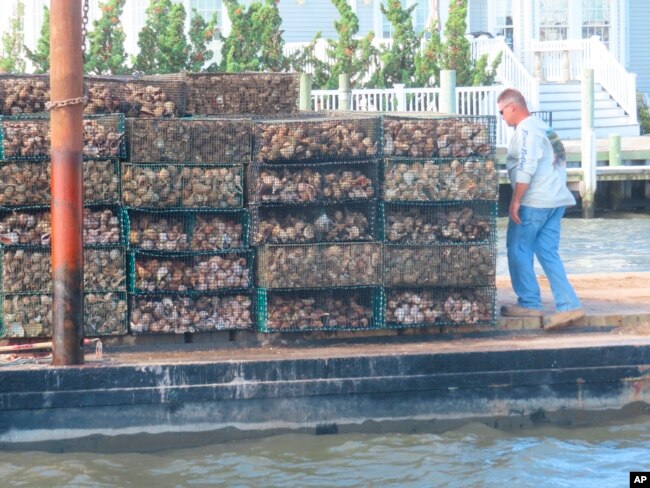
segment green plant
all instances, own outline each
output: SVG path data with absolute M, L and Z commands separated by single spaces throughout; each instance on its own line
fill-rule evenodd
M 26 56 L 34 65 L 34 72 L 40 74 L 48 72 L 50 65 L 50 34 L 49 9 L 47 6 L 43 6 L 43 22 L 41 26 L 40 32 L 35 51 L 32 51 L 26 47 L 24 47 Z
M 146 11 L 147 15 L 146 24 L 140 32 L 138 38 L 139 52 L 135 59 L 134 69 L 147 74 L 157 74 L 174 73 L 182 71 L 187 65 L 190 48 L 184 33 L 184 28 L 186 13 L 182 4 L 176 3 L 171 0 L 151 0 L 149 6 Z
M 381 10 L 393 27 L 393 41 L 390 47 L 382 49 L 380 53 L 381 67 L 373 78 L 373 86 L 391 86 L 397 83 L 401 83 L 410 86 L 414 84 L 415 78 L 415 55 L 419 51 L 422 34 L 416 34 L 413 27 L 412 14 L 417 5 L 413 5 L 407 9 L 403 8 L 400 0 L 388 0 L 386 8 L 382 3 Z
M 439 84 L 439 70 L 456 70 L 456 86 L 470 86 L 489 85 L 494 82 L 496 75 L 496 70 L 502 59 L 502 52 L 490 63 L 486 54 L 476 60 L 472 60 L 470 44 L 465 35 L 467 28 L 466 18 L 468 0 L 451 0 L 449 7 L 448 17 L 445 27 L 445 42 L 441 41 L 438 31 L 437 24 L 433 23 L 430 27 L 432 35 L 421 54 L 416 57 L 415 61 L 417 82 L 424 85 Z
M 232 26 L 230 34 L 224 40 L 222 48 L 222 60 L 220 68 L 224 71 L 231 72 L 238 72 L 247 70 L 262 71 L 280 71 L 286 68 L 287 64 L 283 54 L 284 43 L 280 27 L 282 22 L 276 0 L 253 1 L 247 9 L 237 0 L 224 0 Z
M 93 21 L 93 30 L 88 34 L 89 42 L 89 50 L 84 61 L 84 68 L 86 72 L 98 74 L 125 74 L 129 71 L 126 65 L 127 57 L 124 47 L 125 35 L 120 20 L 126 0 L 108 0 L 98 5 L 102 13 L 99 19 Z
M 338 40 L 328 40 L 327 54 L 329 58 L 333 60 L 333 64 L 324 66 L 324 88 L 338 88 L 338 78 L 340 74 L 349 74 L 351 85 L 359 85 L 367 73 L 370 66 L 376 63 L 377 52 L 372 45 L 374 33 L 370 32 L 360 40 L 355 37 L 359 30 L 359 22 L 358 18 L 346 0 L 332 0 L 333 3 L 340 15 L 340 19 L 335 21 L 334 25 L 338 35 Z
M 191 72 L 198 72 L 202 70 L 205 64 L 211 60 L 215 53 L 206 46 L 216 37 L 217 16 L 216 12 L 208 22 L 200 15 L 196 9 L 193 9 L 190 23 L 189 36 L 190 51 L 188 58 L 187 70 Z
M 24 58 L 24 28 L 25 5 L 22 0 L 18 0 L 14 14 L 10 19 L 9 26 L 9 31 L 4 33 L 2 37 L 2 52 L 0 55 L 0 72 L 24 73 L 26 66 Z
M 640 130 L 641 134 L 650 134 L 650 107 L 648 103 L 648 99 L 645 94 L 641 92 L 637 92 L 637 111 L 638 121 L 640 126 Z

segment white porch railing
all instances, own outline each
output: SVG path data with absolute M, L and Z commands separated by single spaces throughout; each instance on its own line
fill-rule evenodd
M 507 45 L 502 37 L 498 37 L 493 39 L 487 38 L 479 38 L 471 41 L 471 48 L 472 58 L 476 59 L 486 53 L 490 62 L 500 53 L 502 53 L 502 59 L 497 69 L 496 81 L 504 85 L 518 89 L 525 97 L 531 111 L 539 110 L 539 81 L 532 76 L 528 70 L 517 58 L 512 51 Z
M 540 80 L 558 81 L 581 80 L 584 67 L 594 69 L 594 80 L 601 85 L 629 116 L 632 123 L 637 123 L 636 74 L 628 73 L 596 35 L 590 39 L 549 41 L 530 41 L 528 50 L 532 56 L 533 74 Z
M 627 72 L 606 47 L 596 36 L 588 41 L 586 52 L 587 63 L 594 71 L 594 78 L 596 83 L 599 83 L 626 112 L 631 119 L 632 123 L 637 123 L 636 74 Z
M 390 112 L 397 111 L 420 112 L 438 112 L 440 92 L 440 88 L 406 88 L 402 85 L 397 85 L 393 88 L 381 89 L 352 89 L 351 94 L 351 110 L 371 112 Z M 479 87 L 456 87 L 456 105 L 457 113 L 461 115 L 493 115 L 497 116 L 496 143 L 498 147 L 506 147 L 510 136 L 506 125 L 498 114 L 496 100 L 497 96 L 503 89 L 502 85 Z M 312 110 L 337 110 L 339 105 L 339 90 L 312 90 Z

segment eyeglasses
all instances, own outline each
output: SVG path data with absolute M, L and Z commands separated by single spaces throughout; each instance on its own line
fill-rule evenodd
M 507 104 L 500 110 L 499 109 L 499 113 L 502 117 L 503 115 L 503 111 L 504 113 L 505 108 L 512 104 L 514 102 L 511 102 Z

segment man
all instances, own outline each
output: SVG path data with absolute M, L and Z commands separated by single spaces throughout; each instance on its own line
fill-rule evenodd
M 566 207 L 575 205 L 576 201 L 566 185 L 566 155 L 563 145 L 555 132 L 544 122 L 530 114 L 524 97 L 518 90 L 506 89 L 497 98 L 499 112 L 508 125 L 515 128 L 515 133 L 510 143 L 507 154 L 507 170 L 513 189 L 513 195 L 510 203 L 506 245 L 511 282 L 518 299 L 516 305 L 505 305 L 501 307 L 501 315 L 512 317 L 543 317 L 540 288 L 534 271 L 534 255 L 538 259 L 549 282 L 556 306 L 556 313 L 544 318 L 544 330 L 554 330 L 569 326 L 584 316 L 580 301 L 568 280 L 563 263 L 559 255 L 560 227 Z

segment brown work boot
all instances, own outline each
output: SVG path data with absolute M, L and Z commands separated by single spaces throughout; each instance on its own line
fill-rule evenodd
M 577 321 L 581 319 L 586 315 L 583 309 L 576 309 L 573 310 L 557 312 L 543 319 L 543 327 L 545 331 L 553 331 L 572 326 Z
M 501 316 L 512 317 L 543 317 L 543 314 L 541 310 L 534 309 L 523 307 L 519 305 L 503 305 L 500 310 Z

